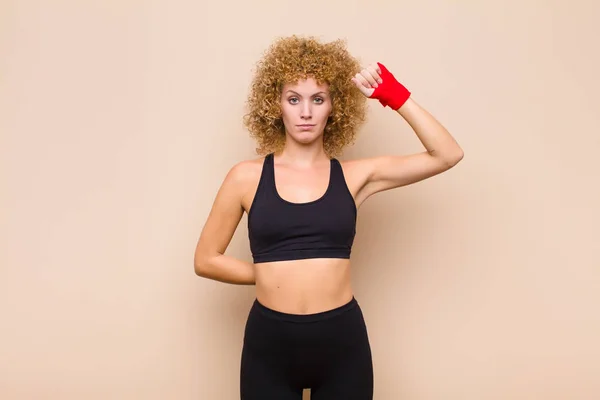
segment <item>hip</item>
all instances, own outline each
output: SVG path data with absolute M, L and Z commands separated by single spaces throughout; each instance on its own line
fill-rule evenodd
M 259 387 L 262 392 L 267 386 L 272 387 L 274 379 L 280 386 L 294 388 L 298 391 L 303 388 L 322 388 L 326 391 L 325 387 L 341 385 L 345 388 L 353 385 L 364 391 L 370 391 L 372 387 L 373 372 L 372 355 L 365 321 L 358 301 L 353 296 L 350 301 L 338 307 L 321 312 L 308 314 L 295 314 L 276 311 L 265 306 L 256 299 L 250 310 L 245 329 L 242 356 L 242 387 Z M 264 383 L 264 378 L 268 376 L 268 384 Z
M 275 350 L 275 354 L 281 354 L 293 350 L 296 355 L 305 353 L 299 349 L 305 350 L 316 349 L 344 349 L 352 346 L 369 344 L 366 325 L 362 310 L 356 298 L 352 296 L 350 300 L 340 306 L 320 312 L 305 314 L 286 313 L 269 308 L 256 299 L 251 307 L 246 324 L 244 338 L 245 345 L 257 350 L 265 350 L 267 354 Z

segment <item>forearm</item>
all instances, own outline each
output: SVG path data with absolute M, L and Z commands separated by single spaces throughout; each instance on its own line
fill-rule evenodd
M 435 119 L 431 114 L 418 104 L 410 97 L 397 111 L 407 122 L 415 132 L 418 138 L 429 153 L 433 156 L 438 157 L 447 162 L 453 163 L 459 160 L 463 157 L 463 151 L 457 142 L 444 126 Z
M 252 263 L 247 262 L 222 254 L 217 255 L 203 258 L 195 261 L 195 273 L 199 276 L 221 282 L 239 285 L 255 285 L 254 267 Z

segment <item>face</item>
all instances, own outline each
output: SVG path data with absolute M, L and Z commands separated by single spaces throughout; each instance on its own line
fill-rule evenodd
M 281 100 L 282 115 L 287 134 L 292 137 L 295 141 L 306 144 L 321 138 L 329 116 L 332 110 L 332 103 L 329 92 L 329 86 L 326 84 L 318 84 L 314 79 L 310 78 L 305 80 L 302 80 L 295 84 L 286 84 L 283 88 Z

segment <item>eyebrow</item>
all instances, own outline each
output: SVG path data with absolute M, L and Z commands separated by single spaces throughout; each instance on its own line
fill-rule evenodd
M 323 94 L 327 95 L 327 93 L 323 91 L 320 91 L 316 93 L 311 96 L 311 97 L 314 96 L 321 94 Z M 287 90 L 287 92 L 285 93 L 291 92 L 301 97 L 303 97 L 300 94 L 292 90 Z

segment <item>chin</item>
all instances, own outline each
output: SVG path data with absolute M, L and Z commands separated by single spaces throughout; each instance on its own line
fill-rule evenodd
M 302 144 L 310 144 L 318 140 L 321 137 L 318 135 L 291 135 L 291 138 L 295 141 Z
M 322 135 L 318 133 L 307 131 L 305 132 L 295 132 L 288 135 L 295 141 L 304 144 L 309 144 L 319 139 Z

